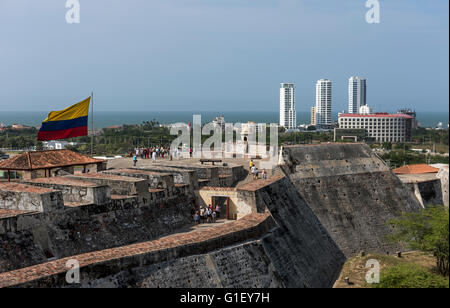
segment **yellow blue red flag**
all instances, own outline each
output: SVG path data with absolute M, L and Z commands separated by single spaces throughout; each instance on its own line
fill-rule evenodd
M 47 118 L 43 122 L 38 134 L 38 140 L 43 141 L 56 140 L 82 136 L 88 136 L 88 116 L 91 97 L 90 97 L 82 101 L 61 111 L 54 111 L 50 112 Z

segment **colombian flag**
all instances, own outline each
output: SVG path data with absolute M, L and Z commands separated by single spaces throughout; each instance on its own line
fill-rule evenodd
M 38 140 L 43 141 L 56 140 L 88 135 L 88 114 L 91 97 L 90 97 L 80 102 L 61 111 L 54 111 L 50 112 L 47 118 L 43 121 L 42 126 L 38 134 Z

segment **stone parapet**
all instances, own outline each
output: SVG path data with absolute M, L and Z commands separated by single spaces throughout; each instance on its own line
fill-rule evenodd
M 140 195 L 144 196 L 148 194 L 148 184 L 146 180 L 142 179 L 108 174 L 98 173 L 88 173 L 84 174 L 65 176 L 64 178 L 72 179 L 76 179 L 90 182 L 95 183 L 99 185 L 106 186 L 110 186 L 111 194 L 120 195 L 124 195 L 128 196 L 135 195 Z
M 62 193 L 51 189 L 15 183 L 0 183 L 0 209 L 9 210 L 44 212 L 53 211 L 53 210 L 62 209 L 64 205 Z

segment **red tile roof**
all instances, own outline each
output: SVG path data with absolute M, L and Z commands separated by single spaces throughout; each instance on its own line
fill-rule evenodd
M 417 174 L 432 173 L 436 173 L 440 170 L 438 169 L 430 166 L 426 164 L 415 164 L 411 165 L 406 165 L 402 167 L 392 170 L 397 174 Z
M 88 156 L 67 150 L 53 150 L 49 151 L 41 151 L 27 152 L 13 157 L 4 161 L 0 162 L 0 170 L 23 170 L 28 171 L 73 166 L 77 166 L 100 163 L 106 161 L 92 158 Z

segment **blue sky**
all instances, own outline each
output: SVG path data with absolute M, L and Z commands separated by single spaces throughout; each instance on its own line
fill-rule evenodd
M 368 103 L 378 111 L 394 111 L 400 107 L 410 107 L 420 111 L 448 111 L 449 91 L 449 32 L 448 0 L 381 0 L 381 24 L 369 24 L 365 22 L 366 0 L 81 0 L 81 24 L 66 24 L 65 0 L 0 0 L 0 111 L 33 110 L 57 110 L 88 97 L 93 89 L 97 110 L 162 111 L 178 110 L 215 111 L 278 111 L 280 82 L 295 82 L 297 110 L 308 110 L 315 102 L 315 81 L 324 77 L 333 81 L 333 112 L 347 109 L 347 84 L 349 76 L 358 75 L 368 79 Z

